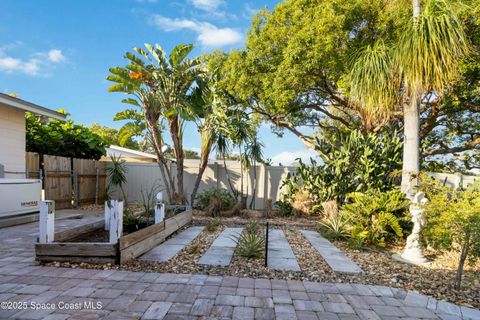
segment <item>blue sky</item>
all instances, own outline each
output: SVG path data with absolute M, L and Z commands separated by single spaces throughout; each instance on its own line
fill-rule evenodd
M 159 43 L 168 53 L 177 43 L 192 43 L 196 46 L 193 56 L 217 49 L 227 50 L 243 47 L 246 33 L 255 10 L 265 7 L 272 10 L 278 1 L 268 0 L 235 1 L 219 0 L 112 0 L 108 1 L 88 0 L 2 0 L 0 7 L 0 93 L 16 93 L 18 97 L 53 109 L 66 109 L 77 123 L 88 125 L 95 123 L 119 128 L 121 123 L 112 121 L 114 114 L 127 106 L 120 103 L 122 95 L 108 92 L 109 82 L 105 80 L 110 66 L 125 65 L 122 55 L 133 47 L 149 43 Z M 297 157 L 307 157 L 312 153 L 294 136 L 287 132 L 281 140 L 272 134 L 268 124 L 260 128 L 260 136 L 266 146 L 264 155 L 286 165 Z M 198 149 L 200 143 L 198 134 L 193 126 L 187 126 L 183 144 L 188 149 Z

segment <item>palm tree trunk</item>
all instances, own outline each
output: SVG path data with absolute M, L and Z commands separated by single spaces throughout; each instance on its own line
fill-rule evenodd
M 413 196 L 416 190 L 416 179 L 418 176 L 420 169 L 420 154 L 419 150 L 420 146 L 419 127 L 420 127 L 419 108 L 419 102 L 420 98 L 414 98 L 410 105 L 405 105 L 404 110 L 404 138 L 403 157 L 402 174 L 401 191 L 408 196 Z
M 201 131 L 202 142 L 201 151 L 201 157 L 199 165 L 199 172 L 196 179 L 191 196 L 190 205 L 193 206 L 196 195 L 205 170 L 208 164 L 208 159 L 213 145 L 214 139 L 213 131 L 209 127 L 204 127 Z
M 159 167 L 162 178 L 165 184 L 168 199 L 171 204 L 173 201 L 173 194 L 175 193 L 173 181 L 168 167 L 168 163 L 163 154 L 160 143 L 161 140 L 159 134 L 158 129 L 156 126 L 156 121 L 146 117 L 147 124 L 151 131 L 154 148 L 157 156 L 157 163 Z
M 407 195 L 407 197 L 412 197 L 416 190 L 417 181 L 416 180 L 420 170 L 420 138 L 419 134 L 420 128 L 420 122 L 419 107 L 421 99 L 421 92 L 417 89 L 411 96 L 410 104 L 405 104 L 404 109 L 404 140 L 403 157 L 402 172 L 401 191 Z M 413 23 L 416 24 L 420 15 L 420 0 L 412 0 L 413 12 Z
M 228 183 L 231 191 L 234 196 L 236 196 L 236 190 L 235 190 L 231 181 L 227 166 L 225 154 L 222 155 L 222 156 L 227 180 Z
M 254 178 L 252 190 L 252 197 L 249 206 L 250 209 L 254 209 L 255 199 L 256 201 L 257 183 L 257 169 L 256 164 L 257 166 L 256 160 L 254 160 L 253 167 L 254 173 L 253 171 L 254 177 Z
M 177 116 L 169 120 L 169 127 L 172 140 L 174 147 L 176 160 L 177 182 L 177 194 L 175 195 L 175 199 L 177 203 L 182 204 L 185 202 L 184 189 L 183 177 L 184 173 L 184 156 L 183 147 L 181 139 L 181 134 L 180 130 L 181 130 L 178 117 Z

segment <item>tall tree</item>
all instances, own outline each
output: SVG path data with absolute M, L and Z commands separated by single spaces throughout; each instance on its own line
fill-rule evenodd
M 469 51 L 468 41 L 462 26 L 453 8 L 444 0 L 425 0 L 423 12 L 420 7 L 420 0 L 413 0 L 413 14 L 409 24 L 404 28 L 395 42 L 388 46 L 383 43 L 379 46 L 375 44 L 362 52 L 352 70 L 352 92 L 359 101 L 369 107 L 374 107 L 391 110 L 397 96 L 403 108 L 404 145 L 403 154 L 402 181 L 402 191 L 408 195 L 412 195 L 416 189 L 416 178 L 420 171 L 420 110 L 425 94 L 432 92 L 437 96 L 441 95 L 459 74 L 458 64 Z M 373 101 L 377 106 L 369 106 Z
M 386 125 L 393 126 L 402 132 L 404 128 L 403 103 L 408 101 L 403 73 L 394 77 L 387 69 L 399 64 L 391 53 L 397 49 L 406 28 L 413 29 L 412 0 L 389 1 L 385 0 L 357 0 L 340 2 L 335 0 L 284 0 L 273 11 L 263 10 L 254 17 L 244 50 L 233 51 L 225 64 L 226 76 L 222 84 L 233 94 L 249 102 L 251 107 L 262 119 L 271 123 L 273 131 L 280 135 L 286 130 L 295 135 L 309 147 L 318 151 L 315 145 L 316 137 L 323 136 L 326 132 L 337 133 L 339 126 L 359 129 L 364 133 L 381 131 Z M 450 163 L 451 158 L 457 159 L 455 163 L 465 164 L 471 167 L 480 165 L 480 160 L 474 155 L 480 148 L 479 131 L 473 129 L 480 127 L 478 67 L 474 67 L 475 63 L 458 55 L 450 65 L 453 69 L 459 61 L 462 77 L 454 82 L 455 92 L 447 86 L 446 93 L 431 85 L 421 96 L 420 114 L 421 126 L 420 139 L 422 149 L 421 157 L 437 163 Z M 468 28 L 467 36 L 476 44 L 477 52 L 480 44 L 477 0 L 464 0 L 450 3 L 450 11 L 445 13 L 438 9 L 430 10 L 429 17 L 425 16 L 425 10 L 421 10 L 419 24 L 437 26 L 441 19 L 455 23 L 445 17 L 461 15 L 456 19 Z M 375 95 L 363 95 L 365 99 L 358 99 L 351 71 L 367 50 L 376 51 L 376 58 L 370 63 L 378 63 L 371 73 L 364 67 L 365 75 L 360 77 L 374 86 L 384 89 L 384 97 L 392 102 L 386 110 Z M 427 36 L 428 30 L 419 28 L 415 40 Z M 428 52 L 419 52 L 425 63 Z M 444 2 L 436 1 L 434 8 L 442 7 Z M 449 37 L 436 28 L 435 33 Z M 433 20 L 433 12 L 441 13 Z M 460 25 L 454 32 L 462 32 Z M 423 69 L 427 74 L 432 70 Z
M 183 121 L 192 120 L 194 116 L 187 102 L 187 97 L 199 73 L 199 58 L 189 59 L 187 57 L 193 49 L 193 45 L 180 44 L 174 48 L 168 57 L 165 52 L 158 44 L 154 46 L 145 43 L 146 50 L 139 48 L 134 48 L 135 53 L 127 52 L 124 57 L 130 62 L 124 67 L 115 67 L 110 69 L 111 75 L 107 77 L 107 80 L 117 83 L 108 88 L 112 92 L 122 92 L 130 94 L 133 98 L 124 99 L 123 102 L 133 105 L 139 108 L 144 117 L 153 142 L 153 146 L 157 157 L 162 178 L 165 183 L 168 198 L 171 203 L 184 203 L 185 199 L 183 178 L 184 168 L 183 137 Z M 172 141 L 176 163 L 176 181 L 174 181 L 169 161 L 165 158 L 163 134 L 167 131 Z

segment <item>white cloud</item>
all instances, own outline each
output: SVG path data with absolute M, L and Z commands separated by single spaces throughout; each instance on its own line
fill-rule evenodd
M 315 151 L 311 150 L 300 150 L 296 151 L 290 152 L 285 151 L 278 154 L 272 158 L 272 163 L 275 165 L 281 164 L 284 165 L 289 165 L 293 164 L 296 160 L 298 158 L 303 159 L 301 160 L 308 163 L 310 162 L 310 158 L 318 158 L 318 155 Z
M 48 54 L 48 58 L 51 62 L 58 63 L 65 61 L 65 57 L 60 49 L 53 49 L 49 51 L 48 50 L 47 56 Z
M 25 74 L 34 76 L 39 75 L 42 68 L 43 67 L 49 64 L 57 64 L 65 61 L 65 57 L 60 49 L 53 49 L 47 52 L 38 52 L 33 54 L 30 58 L 24 59 L 14 57 L 5 53 L 8 48 L 3 46 L 0 50 L 0 72 L 11 73 L 15 72 L 19 72 Z
M 222 0 L 193 0 L 191 1 L 193 5 L 193 6 L 199 9 L 206 11 L 213 11 L 217 9 L 223 4 L 224 4 L 224 1 Z
M 182 30 L 190 30 L 198 34 L 197 39 L 203 47 L 219 47 L 237 44 L 243 42 L 243 34 L 236 30 L 231 28 L 219 28 L 212 24 L 207 22 L 200 22 L 193 20 L 178 18 L 173 19 L 159 15 L 152 15 L 152 23 L 163 30 L 167 32 Z

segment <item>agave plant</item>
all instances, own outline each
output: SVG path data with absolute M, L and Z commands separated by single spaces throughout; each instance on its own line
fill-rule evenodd
M 324 219 L 318 223 L 318 228 L 320 232 L 326 237 L 330 239 L 337 240 L 341 240 L 346 239 L 350 237 L 350 230 L 349 219 L 343 215 L 339 214 L 338 215 L 332 216 L 328 218 Z
M 261 233 L 255 233 L 245 232 L 240 236 L 236 238 L 237 245 L 237 253 L 241 256 L 250 259 L 255 258 L 259 258 L 263 255 L 265 243 L 265 239 Z

